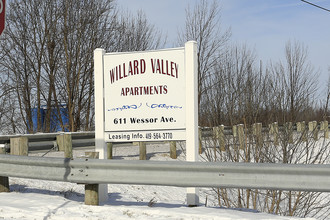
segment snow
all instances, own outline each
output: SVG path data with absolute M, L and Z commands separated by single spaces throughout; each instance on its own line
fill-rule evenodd
M 0 219 L 59 219 L 137 219 L 184 219 L 198 219 L 202 220 L 217 219 L 221 220 L 238 219 L 298 219 L 298 218 L 273 215 L 265 213 L 259 213 L 254 210 L 227 209 L 217 207 L 216 200 L 212 198 L 211 189 L 200 189 L 200 206 L 196 207 L 186 207 L 186 189 L 177 187 L 136 185 L 109 185 L 108 190 L 108 201 L 98 206 L 92 206 L 84 205 L 84 185 L 62 182 L 15 178 L 9 178 L 11 193 L 0 193 Z M 172 160 L 169 156 L 169 146 L 162 144 L 152 144 L 147 146 L 148 159 L 153 160 Z M 114 159 L 139 160 L 139 150 L 137 146 L 125 146 L 114 147 L 113 155 Z M 92 149 L 74 150 L 74 157 L 83 157 L 86 151 L 92 151 Z M 64 157 L 63 152 L 52 152 L 45 155 L 49 157 Z M 185 160 L 184 151 L 179 145 L 178 150 L 179 155 L 177 160 Z M 36 156 L 42 156 L 44 152 L 30 154 Z

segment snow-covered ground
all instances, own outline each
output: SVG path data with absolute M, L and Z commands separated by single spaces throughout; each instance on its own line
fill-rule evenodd
M 108 190 L 108 201 L 100 206 L 90 206 L 84 205 L 84 185 L 69 183 L 16 178 L 9 178 L 11 193 L 0 193 L 0 219 L 99 219 L 188 219 L 225 219 L 298 219 L 296 218 L 279 216 L 263 213 L 258 213 L 253 210 L 243 210 L 218 208 L 210 189 L 200 189 L 200 206 L 191 208 L 186 206 L 186 189 L 177 187 L 134 185 L 109 185 Z M 147 146 L 147 157 L 151 160 L 172 160 L 169 156 L 169 146 L 162 144 L 153 144 Z M 139 151 L 138 146 L 121 146 L 113 148 L 114 159 L 139 160 Z M 93 151 L 84 149 L 86 150 L 74 150 L 74 157 L 79 157 L 84 156 L 85 151 Z M 52 157 L 63 157 L 63 152 L 51 152 L 45 156 Z M 178 160 L 185 160 L 184 154 L 178 145 Z M 36 155 L 40 156 L 45 153 L 35 153 L 30 155 Z

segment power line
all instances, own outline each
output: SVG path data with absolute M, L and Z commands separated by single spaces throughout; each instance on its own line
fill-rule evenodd
M 326 11 L 329 12 L 330 12 L 330 10 L 320 6 L 304 0 L 301 0 L 301 1 L 316 7 Z

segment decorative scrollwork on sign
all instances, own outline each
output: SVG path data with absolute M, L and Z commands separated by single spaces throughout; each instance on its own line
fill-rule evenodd
M 108 109 L 108 111 L 121 111 L 131 109 L 135 110 L 136 109 L 140 108 L 142 105 L 142 103 L 140 103 L 140 105 L 133 104 L 131 105 L 124 105 L 120 107 Z
M 147 102 L 146 105 L 147 106 L 150 108 L 155 109 L 181 109 L 184 107 L 180 106 L 173 105 L 167 104 L 153 104 L 149 105 Z

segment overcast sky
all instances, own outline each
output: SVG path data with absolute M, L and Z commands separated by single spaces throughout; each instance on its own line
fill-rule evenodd
M 236 43 L 245 44 L 250 48 L 256 51 L 259 59 L 266 63 L 271 59 L 274 62 L 284 59 L 284 48 L 287 41 L 292 41 L 296 40 L 302 43 L 308 47 L 310 60 L 316 69 L 320 69 L 320 82 L 323 87 L 329 75 L 330 59 L 330 12 L 315 7 L 298 0 L 219 0 L 221 8 L 221 20 L 223 27 L 232 29 L 232 35 L 231 42 Z M 199 0 L 118 0 L 119 6 L 132 12 L 142 9 L 151 23 L 155 24 L 168 38 L 167 48 L 175 45 L 178 30 L 184 26 L 185 16 L 185 9 L 189 3 L 192 7 Z M 330 9 L 330 0 L 308 0 L 311 2 L 325 8 Z

